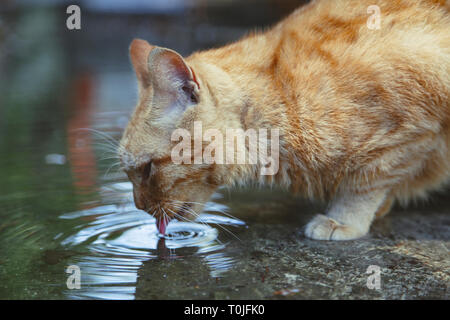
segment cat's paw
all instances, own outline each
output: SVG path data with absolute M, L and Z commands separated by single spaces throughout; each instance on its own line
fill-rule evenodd
M 367 232 L 352 226 L 341 224 L 335 220 L 321 214 L 314 217 L 307 225 L 305 231 L 306 236 L 313 239 L 318 240 L 347 240 L 356 239 L 364 236 Z

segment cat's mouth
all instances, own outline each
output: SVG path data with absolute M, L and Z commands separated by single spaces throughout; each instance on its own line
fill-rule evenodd
M 172 207 L 175 210 L 169 209 L 167 214 L 165 210 L 164 209 L 164 214 L 160 215 L 156 217 L 156 223 L 158 231 L 160 234 L 165 235 L 166 230 L 167 226 L 169 223 L 173 218 L 177 218 L 179 220 L 186 220 L 186 216 L 193 212 L 193 205 L 189 203 L 185 202 L 181 204 Z

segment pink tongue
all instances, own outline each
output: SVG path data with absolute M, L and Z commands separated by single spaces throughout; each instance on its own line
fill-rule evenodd
M 169 223 L 169 219 L 166 217 L 160 217 L 162 218 L 158 218 L 156 222 L 158 230 L 160 234 L 165 235 L 166 228 L 168 223 Z

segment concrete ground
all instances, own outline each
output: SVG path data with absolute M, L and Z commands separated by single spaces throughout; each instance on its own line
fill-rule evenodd
M 202 259 L 193 254 L 181 259 L 160 259 L 147 261 L 140 270 L 136 293 L 136 299 L 349 299 L 449 299 L 450 269 L 450 221 L 448 200 L 442 195 L 432 204 L 406 209 L 397 208 L 383 219 L 375 221 L 368 236 L 354 241 L 316 241 L 305 238 L 302 227 L 310 219 L 315 208 L 305 207 L 303 211 L 311 211 L 293 220 L 285 219 L 285 213 L 293 210 L 293 200 L 259 202 L 256 206 L 251 199 L 247 202 L 237 199 L 240 207 L 234 211 L 247 213 L 248 228 L 235 232 L 241 241 L 231 239 L 225 250 L 234 260 L 234 266 L 221 277 L 214 278 Z M 369 289 L 367 283 L 375 273 L 367 273 L 369 266 L 379 266 L 380 289 Z

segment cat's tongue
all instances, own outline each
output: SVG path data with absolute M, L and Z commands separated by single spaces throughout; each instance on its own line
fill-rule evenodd
M 160 234 L 165 235 L 166 229 L 167 226 L 169 222 L 169 218 L 165 217 L 159 217 L 156 222 L 158 231 Z

